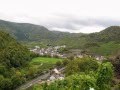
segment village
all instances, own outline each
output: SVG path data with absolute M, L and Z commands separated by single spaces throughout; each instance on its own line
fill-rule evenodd
M 66 46 L 65 45 L 61 46 L 57 46 L 53 47 L 51 46 L 47 48 L 41 48 L 38 46 L 36 46 L 33 48 L 29 50 L 31 51 L 38 54 L 42 56 L 49 55 L 51 57 L 55 57 L 56 56 L 61 58 L 65 58 L 65 55 L 60 53 L 59 54 L 59 49 L 62 48 L 66 48 Z
M 50 46 L 46 48 L 41 48 L 38 46 L 33 47 L 35 48 L 30 48 L 30 51 L 40 55 L 41 56 L 47 56 L 54 57 L 63 58 L 67 58 L 71 56 L 73 56 L 75 58 L 91 57 L 97 59 L 95 60 L 101 61 L 106 59 L 104 56 L 100 55 L 93 54 L 89 54 L 81 53 L 81 50 L 71 50 L 71 52 L 67 53 L 60 53 L 59 51 L 62 47 L 63 49 L 66 48 L 66 45 L 61 45 L 63 46 L 53 46 L 55 47 L 51 46 Z
M 46 48 L 42 48 L 38 46 L 34 46 L 36 47 L 30 49 L 30 51 L 40 55 L 41 56 L 50 55 L 48 56 L 53 57 L 58 56 L 58 58 L 68 58 L 68 56 L 72 56 L 74 59 L 77 58 L 91 57 L 95 59 L 96 59 L 96 60 L 101 62 L 101 61 L 106 59 L 105 57 L 101 55 L 91 54 L 92 55 L 83 53 L 82 54 L 81 50 L 75 49 L 72 50 L 68 53 L 60 53 L 59 50 L 61 48 L 66 48 L 66 46 L 64 45 L 62 46 L 57 46 L 51 47 L 51 46 Z M 64 72 L 65 68 L 66 67 L 62 67 L 60 68 L 54 67 L 54 68 L 50 70 L 46 73 L 44 73 L 44 74 L 40 76 L 35 79 L 34 79 L 28 83 L 24 85 L 19 88 L 18 89 L 18 90 L 23 89 L 30 87 L 31 87 L 36 84 L 39 84 L 37 85 L 45 83 L 48 85 L 52 84 L 51 83 L 56 81 L 57 80 L 64 80 L 65 76 Z M 90 88 L 90 90 L 95 90 L 92 88 Z

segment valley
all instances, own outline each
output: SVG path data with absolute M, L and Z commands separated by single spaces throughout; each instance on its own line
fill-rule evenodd
M 119 90 L 120 85 L 118 81 L 119 81 L 120 77 L 120 62 L 119 64 L 120 58 L 120 26 L 113 26 L 109 27 L 102 31 L 95 33 L 86 34 L 80 33 L 73 33 L 53 31 L 49 30 L 43 26 L 26 23 L 19 23 L 11 22 L 0 20 L 0 90 L 15 90 L 15 89 L 19 90 L 23 89 L 28 90 L 59 90 L 73 90 L 111 90 L 111 88 L 117 88 L 114 90 Z M 54 71 L 58 73 L 50 73 Z M 62 67 L 65 69 L 61 71 Z

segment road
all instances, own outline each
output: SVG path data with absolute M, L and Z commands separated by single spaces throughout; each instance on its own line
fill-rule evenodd
M 50 72 L 47 73 L 36 78 L 28 82 L 23 85 L 22 85 L 15 90 L 24 90 L 35 84 L 36 84 L 42 79 L 46 79 L 50 76 Z M 60 72 L 64 70 L 66 68 L 62 67 L 64 68 L 59 69 Z

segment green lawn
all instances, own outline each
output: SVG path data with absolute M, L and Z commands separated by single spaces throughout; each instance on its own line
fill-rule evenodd
M 42 71 L 47 69 L 47 70 L 51 68 L 55 65 L 57 61 L 62 61 L 62 59 L 54 58 L 42 57 L 38 57 L 33 59 L 32 59 L 30 63 L 29 64 L 30 67 L 33 67 L 37 69 L 38 70 L 42 70 Z
M 58 61 L 62 61 L 62 59 L 54 58 L 41 57 L 36 57 L 38 58 L 31 59 L 33 60 L 29 63 L 33 65 L 38 65 L 43 63 L 54 64 Z

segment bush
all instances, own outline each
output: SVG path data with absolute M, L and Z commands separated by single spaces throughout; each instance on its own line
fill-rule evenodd
M 75 73 L 82 72 L 89 73 L 91 71 L 97 71 L 97 70 L 99 66 L 98 62 L 92 58 L 86 57 L 85 58 L 81 58 L 79 60 L 79 58 L 71 61 L 67 64 L 66 71 L 66 75 L 70 75 Z
M 62 66 L 62 62 L 61 61 L 57 61 L 56 64 L 57 68 L 58 67 Z
M 65 66 L 70 62 L 68 61 L 70 60 L 67 59 L 63 60 L 62 64 L 63 62 L 63 66 Z
M 110 90 L 111 87 L 110 86 L 112 81 L 113 75 L 113 67 L 111 63 L 109 62 L 105 63 L 101 64 L 101 65 L 98 71 L 97 76 L 97 80 L 96 85 L 97 85 L 99 89 L 97 90 Z

